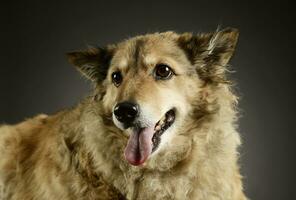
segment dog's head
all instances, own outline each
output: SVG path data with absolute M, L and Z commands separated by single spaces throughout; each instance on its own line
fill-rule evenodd
M 128 134 L 129 138 L 124 152 L 126 160 L 133 165 L 139 165 L 143 163 L 151 156 L 155 155 L 178 134 L 178 130 L 184 123 L 186 119 L 198 100 L 206 98 L 208 92 L 200 92 L 208 84 L 217 84 L 225 82 L 225 67 L 233 53 L 235 45 L 237 41 L 238 33 L 236 29 L 229 28 L 223 30 L 205 34 L 194 35 L 190 33 L 179 34 L 172 32 L 156 33 L 135 37 L 114 45 L 110 45 L 104 48 L 92 48 L 85 51 L 68 53 L 70 62 L 77 66 L 84 75 L 95 83 L 98 102 L 102 103 L 105 112 L 111 114 L 115 126 L 122 130 L 124 134 Z

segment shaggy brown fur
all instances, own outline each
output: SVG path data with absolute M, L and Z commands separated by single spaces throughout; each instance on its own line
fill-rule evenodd
M 95 86 L 94 93 L 74 108 L 62 111 L 51 116 L 40 115 L 14 126 L 4 125 L 0 127 L 0 199 L 22 200 L 83 199 L 136 199 L 149 200 L 156 199 L 236 200 L 246 200 L 242 188 L 241 177 L 237 163 L 238 157 L 237 148 L 241 140 L 236 130 L 236 97 L 231 91 L 229 81 L 226 76 L 227 64 L 234 50 L 238 35 L 237 30 L 229 28 L 214 33 L 194 35 L 189 33 L 177 34 L 173 32 L 157 33 L 140 36 L 103 48 L 93 48 L 85 51 L 69 53 L 69 60 L 88 78 L 92 80 Z M 116 103 L 132 99 L 138 102 L 140 106 L 148 108 L 151 118 L 160 119 L 170 106 L 176 107 L 176 122 L 162 136 L 161 143 L 157 151 L 153 152 L 145 163 L 139 166 L 133 166 L 126 161 L 123 153 L 129 138 L 129 130 L 122 130 L 115 125 L 112 119 L 113 109 Z M 153 69 L 159 63 L 167 63 L 176 73 L 170 80 L 156 80 L 153 76 Z M 112 82 L 111 75 L 115 71 L 121 71 L 123 78 L 121 85 L 116 87 Z

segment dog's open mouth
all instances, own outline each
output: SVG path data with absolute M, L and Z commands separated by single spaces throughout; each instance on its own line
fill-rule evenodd
M 132 133 L 129 138 L 128 143 L 125 149 L 125 157 L 128 162 L 133 165 L 140 165 L 144 163 L 152 152 L 154 152 L 158 147 L 160 143 L 161 139 L 161 135 L 174 123 L 175 119 L 175 109 L 170 109 L 154 126 L 142 128 L 138 128 L 134 127 Z
M 154 129 L 155 131 L 155 132 L 152 138 L 153 145 L 152 152 L 154 152 L 158 147 L 160 143 L 161 137 L 161 136 L 173 123 L 175 119 L 175 111 L 176 110 L 172 109 L 171 110 L 170 109 L 156 125 Z

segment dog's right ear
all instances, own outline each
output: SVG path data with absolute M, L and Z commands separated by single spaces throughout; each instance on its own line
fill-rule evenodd
M 96 83 L 99 83 L 105 79 L 107 74 L 108 69 L 115 50 L 114 46 L 109 46 L 105 48 L 92 48 L 85 50 L 81 51 L 71 52 L 66 54 L 70 63 L 76 66 L 79 71 L 87 78 Z

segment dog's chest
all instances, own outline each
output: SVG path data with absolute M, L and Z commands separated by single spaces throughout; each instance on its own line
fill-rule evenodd
M 133 200 L 139 199 L 144 200 L 152 200 L 150 199 L 159 200 L 168 200 L 177 199 L 175 200 L 182 199 L 189 199 L 190 194 L 193 188 L 191 186 L 190 179 L 185 179 L 177 176 L 171 175 L 147 175 L 134 180 L 132 184 L 130 185 L 128 194 L 126 198 Z

